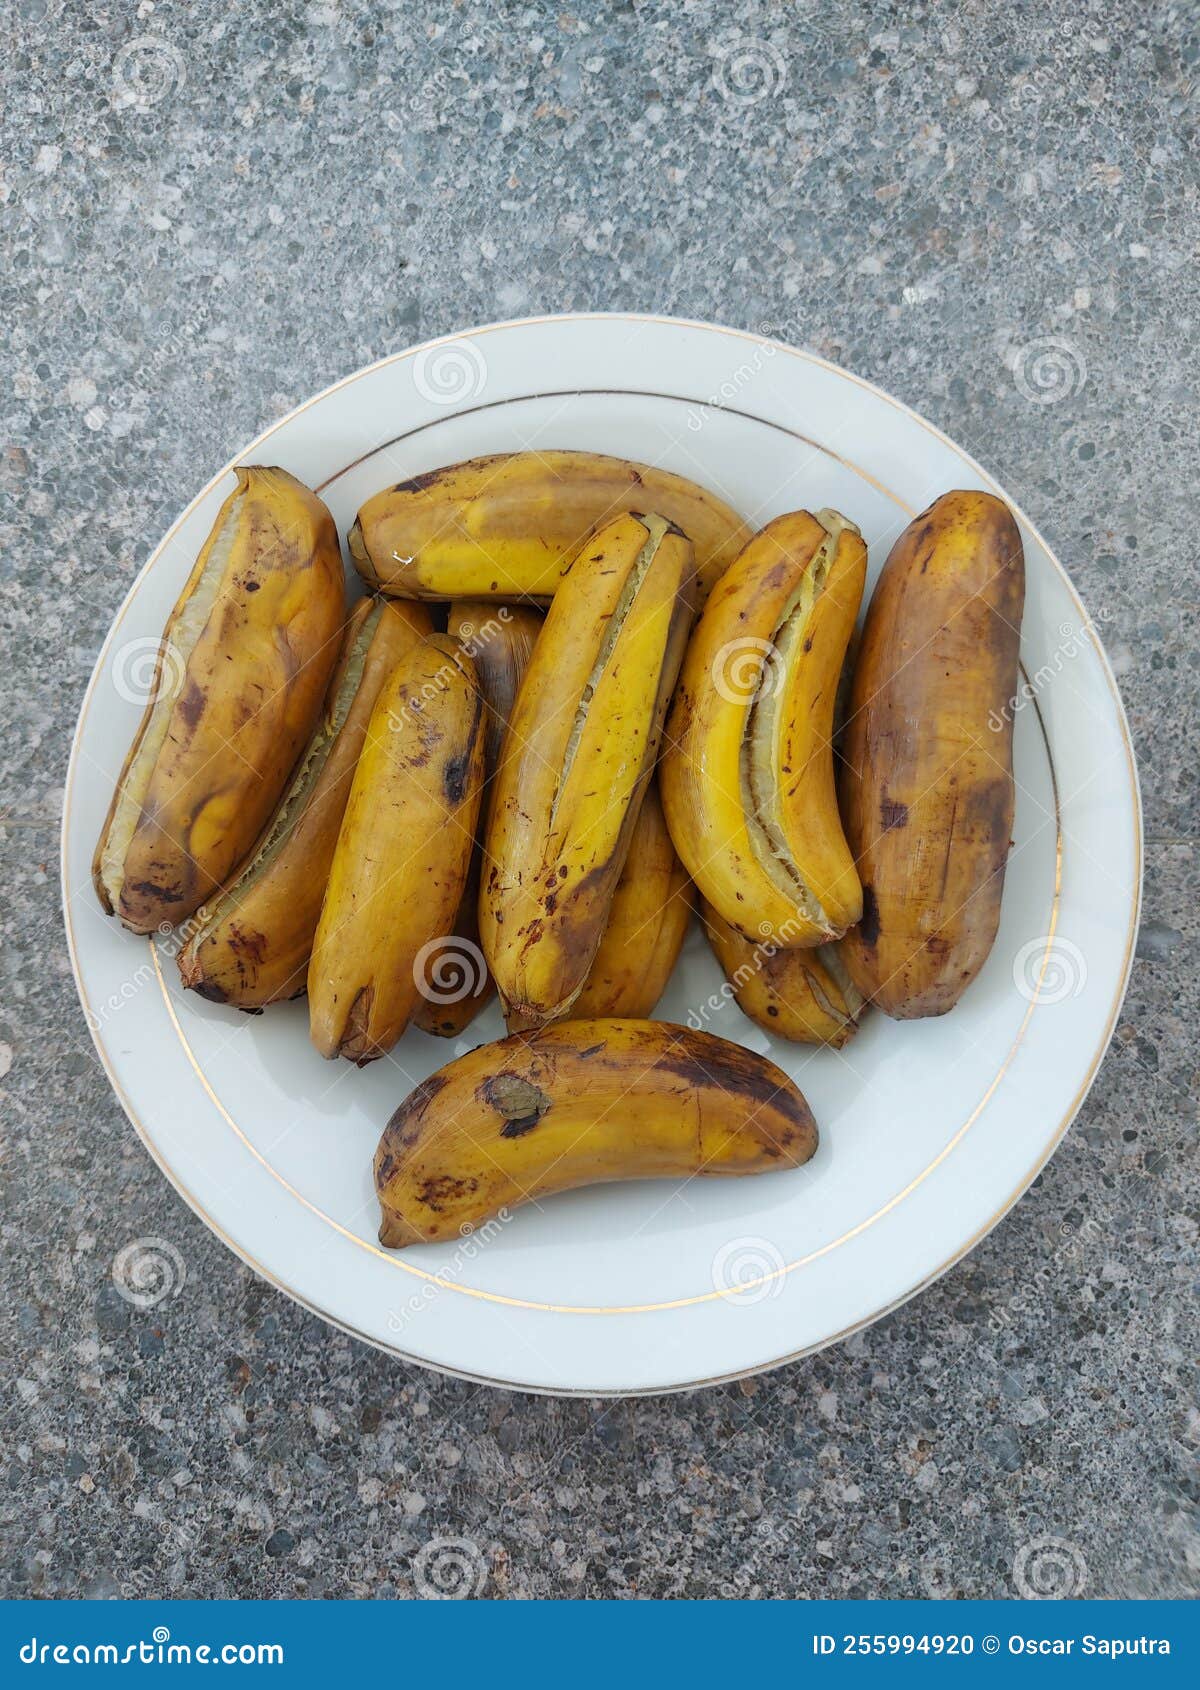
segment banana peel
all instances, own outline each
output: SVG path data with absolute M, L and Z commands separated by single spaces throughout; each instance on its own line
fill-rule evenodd
M 491 998 L 495 987 L 479 946 L 478 906 L 483 842 L 492 785 L 513 703 L 542 624 L 541 612 L 528 607 L 500 605 L 479 600 L 460 600 L 449 605 L 447 633 L 458 640 L 475 665 L 486 712 L 485 777 L 471 867 L 454 929 L 428 973 L 427 996 L 414 1013 L 413 1024 L 430 1035 L 456 1038 Z
M 675 847 L 702 894 L 723 918 L 753 941 L 766 937 L 783 946 L 811 946 L 838 938 L 861 914 L 861 887 L 838 814 L 832 747 L 833 714 L 838 680 L 864 587 L 867 550 L 857 529 L 835 511 L 781 515 L 758 533 L 715 587 L 690 642 L 667 728 L 659 775 L 664 809 Z
M 1012 701 L 1019 688 L 1019 633 L 1024 601 L 1024 558 L 1019 528 L 1004 501 L 980 490 L 956 490 L 941 496 L 903 532 L 887 559 L 869 606 L 852 684 L 849 716 L 843 739 L 840 790 L 847 837 L 857 857 L 864 889 L 862 919 L 843 941 L 843 958 L 859 990 L 888 1014 L 903 1019 L 943 1014 L 953 1007 L 983 967 L 996 937 L 1014 810 Z
M 149 703 L 124 764 L 96 850 L 92 875 L 101 906 L 137 933 L 178 925 L 228 880 L 256 843 L 316 723 L 338 653 L 344 616 L 344 572 L 334 522 L 320 499 L 284 469 L 243 465 L 164 628 Z
M 592 967 L 658 749 L 665 715 L 692 617 L 693 551 L 691 543 L 661 516 L 630 514 L 618 516 L 586 542 L 551 605 L 514 707 L 491 803 L 480 904 L 480 939 L 512 1030 L 537 1026 L 568 1013 Z
M 389 595 L 433 599 L 550 600 L 587 535 L 623 511 L 655 511 L 677 526 L 694 542 L 700 602 L 750 538 L 750 530 L 725 502 L 685 477 L 630 460 L 585 451 L 547 450 L 476 458 L 417 475 L 374 496 L 362 507 L 348 537 L 351 554 L 363 579 Z
M 585 984 L 569 1012 L 572 1020 L 606 1017 L 642 1019 L 651 1015 L 668 983 L 688 931 L 694 903 L 694 888 L 677 857 L 666 827 L 656 782 L 651 782 L 641 805 L 625 864 L 618 880 L 601 942 Z
M 836 943 L 809 949 L 775 947 L 768 941 L 750 942 L 708 905 L 701 904 L 701 916 L 707 938 L 737 1004 L 747 1016 L 766 1032 L 792 1042 L 844 1046 L 856 1031 L 864 1001 L 849 975 Z
M 308 987 L 311 1039 L 324 1057 L 343 1055 L 361 1065 L 384 1055 L 402 1034 L 424 993 L 426 979 L 460 906 L 471 858 L 483 779 L 484 708 L 473 664 L 455 640 L 435 634 L 406 652 L 379 693 L 357 764 L 332 863 L 309 966 Z
M 379 1239 L 388 1248 L 444 1241 L 503 1211 L 579 1186 L 614 1180 L 745 1175 L 799 1167 L 817 1149 L 818 1133 L 811 1111 L 793 1081 L 767 1059 L 719 1037 L 662 1022 L 630 1019 L 597 1019 L 561 1023 L 482 1046 L 449 1064 L 417 1086 L 388 1122 L 375 1156 L 375 1180 L 382 1216 Z
M 425 605 L 371 598 L 359 601 L 348 620 L 339 661 L 331 681 L 323 718 L 255 852 L 231 885 L 207 906 L 177 961 L 183 985 L 211 1000 L 251 1010 L 304 993 L 311 950 L 339 831 L 358 758 L 378 694 L 402 655 L 432 632 L 432 618 Z

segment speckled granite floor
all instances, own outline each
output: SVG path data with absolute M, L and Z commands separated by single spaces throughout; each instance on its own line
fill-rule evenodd
M 1196 1291 L 1197 563 L 1192 491 L 1197 371 L 1195 12 L 1127 0 L 880 7 L 798 4 L 373 5 L 251 0 L 177 7 L 12 0 L 0 280 L 4 321 L 1 808 L 0 1097 L 4 1113 L 1 1578 L 6 1594 L 410 1595 L 432 1539 L 467 1538 L 470 1572 L 490 1595 L 1006 1595 L 1033 1553 L 1089 1596 L 1195 1592 Z M 253 1279 L 177 1200 L 128 1127 L 92 1053 L 74 996 L 56 905 L 58 803 L 75 709 L 109 619 L 151 544 L 211 470 L 270 420 L 341 374 L 424 336 L 511 314 L 621 306 L 781 329 L 912 403 L 975 452 L 1022 500 L 1106 622 L 1141 758 L 1147 829 L 1146 914 L 1131 991 L 1111 1054 L 1073 1131 L 1033 1191 L 971 1258 L 915 1303 L 840 1347 L 767 1378 L 681 1398 L 601 1404 L 516 1398 L 408 1370 L 340 1336 Z M 113 1254 L 141 1234 L 174 1239 L 191 1269 L 183 1294 L 142 1314 L 113 1291 Z M 1019 379 L 1031 344 L 1049 335 L 1067 349 L 1048 391 Z

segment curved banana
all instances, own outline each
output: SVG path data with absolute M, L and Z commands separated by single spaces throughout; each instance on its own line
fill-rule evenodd
M 183 984 L 208 999 L 250 1009 L 303 994 L 312 943 L 354 771 L 378 694 L 401 656 L 432 631 L 432 618 L 423 604 L 364 598 L 351 613 L 320 726 L 299 762 L 288 789 L 256 849 L 235 880 L 202 911 L 201 921 L 177 959 Z
M 459 907 L 471 857 L 483 777 L 484 712 L 473 666 L 456 642 L 437 634 L 407 651 L 378 695 L 357 765 L 332 864 L 308 972 L 311 1037 L 323 1056 L 345 1055 L 361 1065 L 384 1054 L 404 1030 L 422 994 L 424 970 L 430 967 Z
M 480 937 L 513 1030 L 542 1024 L 566 1013 L 583 985 L 601 939 L 642 798 L 654 766 L 664 718 L 691 621 L 692 544 L 660 516 L 624 514 L 596 533 L 581 550 L 551 606 L 516 701 L 492 797 L 480 907 Z
M 664 809 L 675 847 L 703 895 L 723 917 L 754 941 L 768 935 L 782 946 L 811 946 L 839 936 L 861 913 L 861 888 L 838 816 L 831 738 L 838 678 L 863 591 L 867 552 L 857 528 L 835 512 L 823 510 L 815 517 L 803 511 L 776 518 L 755 537 L 717 585 L 690 641 L 668 724 L 660 773 Z
M 897 1019 L 939 1015 L 951 1009 L 982 968 L 996 937 L 1014 809 L 1012 759 L 1013 709 L 1019 678 L 1019 634 L 1024 598 L 1024 562 L 1021 535 L 1008 506 L 987 492 L 958 489 L 941 496 L 904 531 L 890 553 L 870 602 L 855 672 L 842 751 L 841 794 L 848 838 L 856 852 L 864 887 L 862 920 L 843 941 L 845 963 L 863 994 Z
M 605 930 L 586 982 L 569 1013 L 574 1020 L 602 1017 L 643 1018 L 651 1014 L 667 985 L 687 933 L 694 905 L 694 889 L 675 852 L 662 813 L 656 782 L 651 782 L 643 799 L 624 866 L 616 886 Z
M 592 452 L 548 450 L 481 457 L 423 473 L 372 497 L 361 509 L 348 537 L 351 553 L 361 577 L 389 595 L 420 598 L 550 599 L 583 541 L 592 530 L 623 511 L 655 511 L 674 523 L 693 541 L 696 553 L 699 603 L 745 544 L 751 532 L 733 510 L 713 494 L 684 477 L 648 465 Z
M 602 1019 L 563 1023 L 485 1045 L 451 1063 L 417 1086 L 388 1122 L 375 1156 L 375 1181 L 383 1215 L 379 1238 L 388 1247 L 446 1240 L 502 1210 L 582 1185 L 625 1179 L 749 1174 L 800 1166 L 817 1148 L 817 1128 L 806 1101 L 789 1077 L 763 1057 L 715 1036 L 656 1021 Z
M 344 573 L 335 526 L 322 500 L 283 469 L 243 465 L 164 629 L 149 703 L 124 764 L 96 850 L 92 874 L 101 905 L 140 934 L 182 921 L 225 882 L 256 843 L 316 722 L 338 652 L 344 613 Z
M 477 841 L 454 930 L 426 970 L 425 997 L 413 1014 L 413 1024 L 430 1035 L 457 1037 L 489 1000 L 495 987 L 479 946 L 478 907 L 483 841 L 490 802 L 491 778 L 497 769 L 503 737 L 516 695 L 543 621 L 541 613 L 528 607 L 499 605 L 489 601 L 459 600 L 449 607 L 447 629 L 474 662 L 486 711 L 485 778 L 477 827 Z
M 778 948 L 765 941 L 753 944 L 708 906 L 702 904 L 701 913 L 708 940 L 738 1005 L 747 1016 L 767 1032 L 790 1041 L 842 1047 L 855 1034 L 864 1000 L 850 979 L 836 943 L 811 949 Z

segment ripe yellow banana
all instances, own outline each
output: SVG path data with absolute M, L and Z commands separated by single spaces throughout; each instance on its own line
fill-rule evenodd
M 407 651 L 377 698 L 357 765 L 330 872 L 308 974 L 311 1036 L 325 1057 L 343 1054 L 361 1065 L 384 1054 L 404 1030 L 421 996 L 425 975 L 459 908 L 471 856 L 483 777 L 484 712 L 473 666 L 456 642 L 437 634 Z
M 708 939 L 739 1008 L 766 1032 L 793 1042 L 827 1044 L 839 1049 L 855 1034 L 864 999 L 852 983 L 836 943 L 810 949 L 776 948 L 768 940 L 753 944 L 704 903 L 701 912 Z
M 141 934 L 184 919 L 227 880 L 255 844 L 301 751 L 312 734 L 338 652 L 344 614 L 344 574 L 335 526 L 322 500 L 281 468 L 242 466 L 163 631 L 150 700 L 125 762 L 96 850 L 92 874 L 101 905 Z
M 817 1128 L 806 1101 L 789 1077 L 763 1057 L 723 1039 L 659 1021 L 599 1019 L 566 1022 L 478 1047 L 419 1084 L 388 1122 L 375 1157 L 375 1178 L 382 1214 L 380 1241 L 388 1247 L 447 1240 L 502 1210 L 582 1185 L 625 1179 L 749 1174 L 797 1167 L 811 1158 L 817 1146 Z
M 704 897 L 729 922 L 755 941 L 767 936 L 783 946 L 810 946 L 836 938 L 861 914 L 861 890 L 837 811 L 831 739 L 833 711 L 841 667 L 865 584 L 866 548 L 856 527 L 833 511 L 792 513 L 775 519 L 752 540 L 715 588 L 691 639 L 667 729 L 660 778 L 664 809 L 675 846 Z
M 313 938 L 353 775 L 378 693 L 402 655 L 432 631 L 432 618 L 424 605 L 376 599 L 362 599 L 351 614 L 321 723 L 296 768 L 286 794 L 248 863 L 226 890 L 208 905 L 178 960 L 182 983 L 208 999 L 251 1009 L 304 993 Z
M 663 517 L 623 514 L 595 534 L 582 548 L 551 605 L 515 704 L 492 797 L 480 905 L 480 937 L 513 1031 L 542 1024 L 568 1012 L 585 981 L 602 936 L 643 795 L 654 767 L 667 703 L 674 685 L 692 616 L 693 547 Z
M 499 605 L 494 602 L 459 600 L 449 607 L 447 629 L 474 662 L 486 711 L 485 779 L 477 827 L 477 841 L 454 931 L 426 971 L 425 998 L 414 1013 L 413 1023 L 426 1033 L 443 1037 L 458 1037 L 492 995 L 494 984 L 479 947 L 478 904 L 482 851 L 491 787 L 512 705 L 542 623 L 541 613 L 531 608 Z
M 551 599 L 585 536 L 623 511 L 655 511 L 674 523 L 694 542 L 700 602 L 749 538 L 750 531 L 725 502 L 685 477 L 644 464 L 584 451 L 548 450 L 477 458 L 424 473 L 375 495 L 362 507 L 348 537 L 351 552 L 361 577 L 390 595 L 419 598 Z
M 651 1014 L 666 987 L 688 930 L 694 902 L 694 889 L 675 852 L 665 824 L 656 782 L 650 782 L 631 837 L 629 851 L 613 897 L 604 934 L 587 979 L 570 1011 L 573 1020 L 601 1017 L 644 1018 Z

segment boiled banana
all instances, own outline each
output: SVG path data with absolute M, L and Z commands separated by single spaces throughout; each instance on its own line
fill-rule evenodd
M 710 945 L 726 977 L 727 987 L 744 1013 L 766 1032 L 793 1042 L 826 1044 L 839 1049 L 855 1034 L 864 1001 L 848 975 L 837 943 L 810 949 L 775 947 L 766 940 L 753 944 L 704 903 L 700 911 Z
M 691 638 L 667 728 L 660 777 L 664 809 L 675 847 L 701 892 L 718 913 L 752 940 L 768 937 L 781 946 L 811 946 L 839 936 L 861 913 L 861 893 L 853 859 L 838 818 L 831 740 L 833 709 L 844 654 L 855 621 L 865 580 L 866 548 L 856 527 L 834 511 L 781 515 L 758 533 L 718 583 Z
M 670 978 L 690 924 L 695 892 L 677 857 L 666 828 L 656 782 L 651 782 L 642 802 L 623 869 L 618 879 L 603 936 L 586 981 L 569 1014 L 575 1020 L 599 1017 L 644 1018 L 652 1013 Z
M 358 759 L 378 693 L 402 655 L 432 631 L 432 618 L 423 604 L 375 599 L 360 600 L 349 620 L 321 723 L 296 768 L 286 794 L 249 861 L 226 890 L 207 906 L 178 959 L 182 983 L 208 999 L 251 1009 L 304 993 L 311 949 L 335 847 Z
M 584 983 L 600 943 L 644 792 L 654 768 L 666 708 L 677 674 L 692 615 L 693 549 L 690 541 L 661 516 L 622 514 L 596 533 L 582 548 L 551 605 L 514 707 L 491 803 L 480 906 L 481 942 L 513 1030 L 542 1024 L 568 1012 Z
M 512 706 L 542 623 L 541 613 L 529 607 L 498 605 L 493 602 L 460 600 L 450 604 L 446 631 L 458 640 L 474 663 L 486 711 L 485 778 L 477 826 L 477 841 L 454 930 L 426 970 L 425 997 L 413 1014 L 413 1023 L 427 1034 L 456 1038 L 492 996 L 494 984 L 479 947 L 478 908 L 483 839 L 490 801 L 491 785 Z
M 892 1017 L 907 1018 L 945 1014 L 979 974 L 996 936 L 1014 809 L 1012 739 L 1024 590 L 1024 562 L 1020 532 L 1006 504 L 986 492 L 967 490 L 946 493 L 908 526 L 888 557 L 870 604 L 855 670 L 842 752 L 841 796 L 847 835 L 863 876 L 863 918 L 842 944 L 846 965 L 860 991 Z
M 422 997 L 426 976 L 459 908 L 471 857 L 483 778 L 484 710 L 473 664 L 454 640 L 437 634 L 405 652 L 378 696 L 357 765 L 330 872 L 308 972 L 310 1028 L 314 1044 L 324 1057 L 343 1054 L 361 1065 L 385 1054 L 404 1030 Z
M 494 601 L 462 599 L 450 603 L 446 631 L 459 640 L 474 662 L 487 713 L 486 762 L 489 777 L 498 769 L 502 744 L 523 677 L 527 669 L 544 621 L 542 611 L 527 605 L 497 605 Z M 490 792 L 486 788 L 481 808 L 485 813 L 490 805 Z
M 447 1240 L 503 1210 L 574 1187 L 612 1180 L 750 1174 L 797 1167 L 811 1158 L 817 1146 L 817 1128 L 805 1099 L 787 1075 L 760 1055 L 712 1035 L 655 1021 L 600 1019 L 564 1022 L 477 1048 L 421 1082 L 390 1119 L 375 1156 L 375 1181 L 382 1212 L 380 1240 L 387 1248 Z
M 344 614 L 344 574 L 332 516 L 318 497 L 283 469 L 246 465 L 237 470 L 237 485 L 223 505 L 164 629 L 149 703 L 122 770 L 95 853 L 92 875 L 102 907 L 142 934 L 186 919 L 231 876 L 257 841 L 316 722 L 338 652 Z
M 348 537 L 352 556 L 362 578 L 390 595 L 420 598 L 551 599 L 581 542 L 594 528 L 627 511 L 655 511 L 677 525 L 694 543 L 701 600 L 748 540 L 750 532 L 734 511 L 714 494 L 681 476 L 644 464 L 586 451 L 540 450 L 477 458 L 424 473 L 374 495 L 361 509 Z

